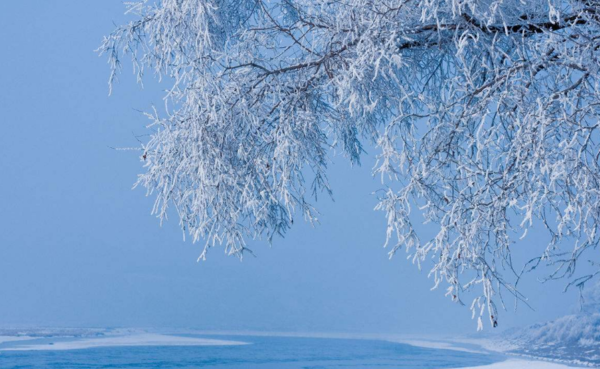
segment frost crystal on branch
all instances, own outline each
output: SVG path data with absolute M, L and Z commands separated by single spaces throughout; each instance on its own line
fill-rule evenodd
M 416 0 L 166 0 L 128 3 L 137 20 L 116 29 L 98 49 L 109 57 L 111 86 L 119 70 L 121 54 L 131 54 L 139 82 L 147 69 L 173 83 L 164 99 L 169 108 L 167 115 L 151 114 L 153 135 L 143 146 L 146 172 L 137 181 L 156 197 L 154 212 L 165 219 L 169 204 L 177 210 L 181 225 L 195 240 L 205 240 L 204 258 L 209 247 L 223 243 L 228 253 L 240 256 L 245 250 L 245 239 L 286 233 L 298 213 L 311 222 L 315 219 L 312 197 L 322 190 L 330 191 L 325 171 L 330 150 L 341 150 L 354 164 L 359 162 L 364 143 L 380 148 L 375 171 L 388 185 L 376 209 L 386 212 L 391 255 L 403 246 L 419 266 L 429 262 L 436 286 L 446 284 L 448 297 L 459 303 L 465 291 L 477 286 L 482 292 L 471 304 L 474 315 L 486 313 L 495 327 L 503 290 L 521 297 L 506 275 L 522 276 L 511 260 L 511 244 L 536 223 L 546 227 L 552 238 L 544 253 L 527 264 L 526 270 L 541 264 L 552 266 L 549 278 L 569 277 L 572 285 L 583 285 L 591 276 L 576 276 L 576 262 L 599 243 L 600 201 L 599 89 L 600 3 L 595 0 L 534 0 L 530 1 Z M 439 227 L 436 237 L 421 241 L 412 226 L 411 212 L 420 210 L 428 222 Z

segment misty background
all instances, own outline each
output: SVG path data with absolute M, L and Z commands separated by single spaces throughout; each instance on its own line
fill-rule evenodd
M 329 172 L 335 203 L 323 195 L 319 197 L 320 223 L 317 227 L 298 221 L 284 239 L 277 238 L 271 248 L 264 240 L 248 243 L 257 257 L 246 256 L 243 261 L 225 255 L 222 248 L 211 249 L 205 262 L 196 262 L 203 245 L 184 240 L 175 215 L 161 227 L 150 213 L 154 198 L 145 196 L 144 189 L 131 190 L 137 174 L 143 171 L 138 151 L 115 151 L 109 147 L 138 147 L 136 136 L 146 134 L 148 121 L 139 111 L 162 106 L 163 86 L 148 75 L 143 89 L 136 83 L 127 59 L 123 60 L 124 71 L 112 95 L 108 96 L 109 65 L 93 51 L 115 26 L 130 20 L 121 1 L 6 1 L 0 4 L 0 33 L 3 41 L 0 51 L 0 196 L 0 327 L 143 327 L 238 331 L 334 332 L 411 334 L 422 333 L 475 333 L 476 325 L 467 306 L 456 305 L 444 296 L 444 287 L 430 292 L 434 281 L 408 261 L 403 251 L 390 260 L 383 246 L 385 239 L 385 214 L 372 211 L 377 201 L 372 192 L 381 187 L 379 179 L 370 177 L 375 151 L 363 158 L 363 166 L 351 168 L 349 161 L 340 156 L 334 157 Z M 508 312 L 501 312 L 500 327 L 518 326 L 552 319 L 572 312 L 577 302 L 576 290 L 562 295 L 565 282 L 538 284 L 533 274 L 521 286 L 535 311 L 521 305 L 515 313 L 512 298 L 506 297 Z M 548 238 L 539 228 L 518 245 L 526 250 L 543 248 Z M 435 225 L 423 225 L 421 235 L 432 235 Z

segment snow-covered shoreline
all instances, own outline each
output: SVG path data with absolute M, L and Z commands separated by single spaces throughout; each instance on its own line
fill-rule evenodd
M 35 339 L 35 337 L 25 336 L 14 336 L 4 335 L 0 335 L 0 344 L 10 342 L 24 341 L 31 340 Z
M 222 346 L 243 345 L 247 344 L 246 342 L 223 340 L 188 337 L 148 333 L 141 333 L 131 335 L 81 339 L 70 341 L 61 341 L 43 344 L 33 344 L 10 347 L 0 349 L 0 351 L 31 351 L 50 350 L 54 351 L 109 347 L 155 346 Z
M 473 339 L 433 340 L 428 339 L 400 339 L 391 341 L 410 345 L 418 347 L 450 350 L 475 353 L 498 353 L 508 356 L 507 360 L 484 366 L 461 368 L 459 369 L 556 369 L 574 369 L 579 368 L 586 363 L 574 366 L 570 363 L 563 363 L 558 360 L 541 358 L 522 355 L 518 355 L 506 352 L 509 347 L 496 344 L 496 342 L 488 339 L 483 339 L 479 340 Z M 468 348 L 463 346 L 465 344 L 477 346 L 482 350 Z
M 405 339 L 387 339 L 387 341 L 392 342 L 398 343 L 405 344 L 417 347 L 435 349 L 441 349 L 448 350 L 465 352 L 477 354 L 487 354 L 489 350 L 479 350 L 475 348 L 469 348 L 458 345 L 455 342 L 442 340 L 418 339 L 407 338 Z
M 509 358 L 508 360 L 496 363 L 490 365 L 474 367 L 462 368 L 460 369 L 564 369 L 577 368 L 561 364 L 548 362 L 544 361 L 530 360 L 514 358 Z

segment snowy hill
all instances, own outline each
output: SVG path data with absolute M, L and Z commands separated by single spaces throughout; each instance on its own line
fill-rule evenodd
M 505 332 L 501 335 L 500 340 L 506 347 L 511 347 L 506 352 L 515 354 L 573 363 L 581 365 L 600 367 L 600 283 L 586 291 L 583 304 L 579 312 L 545 323 L 532 325 L 523 329 L 516 329 Z
M 514 347 L 508 353 L 518 354 L 586 365 L 600 366 L 600 312 L 588 315 L 582 314 L 570 315 L 547 323 L 533 325 L 524 329 L 513 331 L 504 335 L 502 340 Z

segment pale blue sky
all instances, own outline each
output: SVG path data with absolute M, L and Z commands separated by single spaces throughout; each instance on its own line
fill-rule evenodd
M 2 203 L 0 217 L 0 326 L 188 327 L 201 329 L 379 333 L 473 333 L 476 327 L 467 307 L 456 306 L 443 296 L 443 290 L 429 291 L 433 281 L 405 260 L 403 252 L 390 261 L 384 248 L 385 220 L 383 214 L 372 212 L 376 199 L 369 194 L 378 187 L 378 181 L 370 177 L 370 159 L 362 168 L 351 168 L 343 157 L 334 158 L 331 174 L 335 204 L 323 197 L 318 205 L 322 213 L 320 227 L 297 224 L 285 239 L 278 239 L 270 250 L 266 243 L 249 243 L 258 257 L 239 260 L 224 255 L 221 249 L 212 249 L 206 262 L 196 263 L 202 246 L 183 241 L 175 218 L 160 228 L 157 219 L 150 215 L 152 200 L 141 190 L 130 190 L 141 168 L 137 153 L 111 150 L 108 146 L 137 146 L 134 134 L 145 134 L 146 119 L 137 111 L 161 104 L 161 86 L 148 80 L 144 90 L 135 84 L 128 64 L 112 97 L 108 97 L 108 64 L 93 52 L 113 26 L 126 20 L 121 0 L 4 1 L 0 5 L 0 34 L 3 42 L 0 53 L 0 106 L 2 130 L 0 137 L 0 191 Z M 521 309 L 502 313 L 501 325 L 512 326 L 551 318 L 568 313 L 576 300 L 574 292 L 559 296 L 563 283 L 540 287 L 534 283 L 523 284 L 537 312 Z M 543 237 L 531 233 L 524 246 L 540 247 Z

